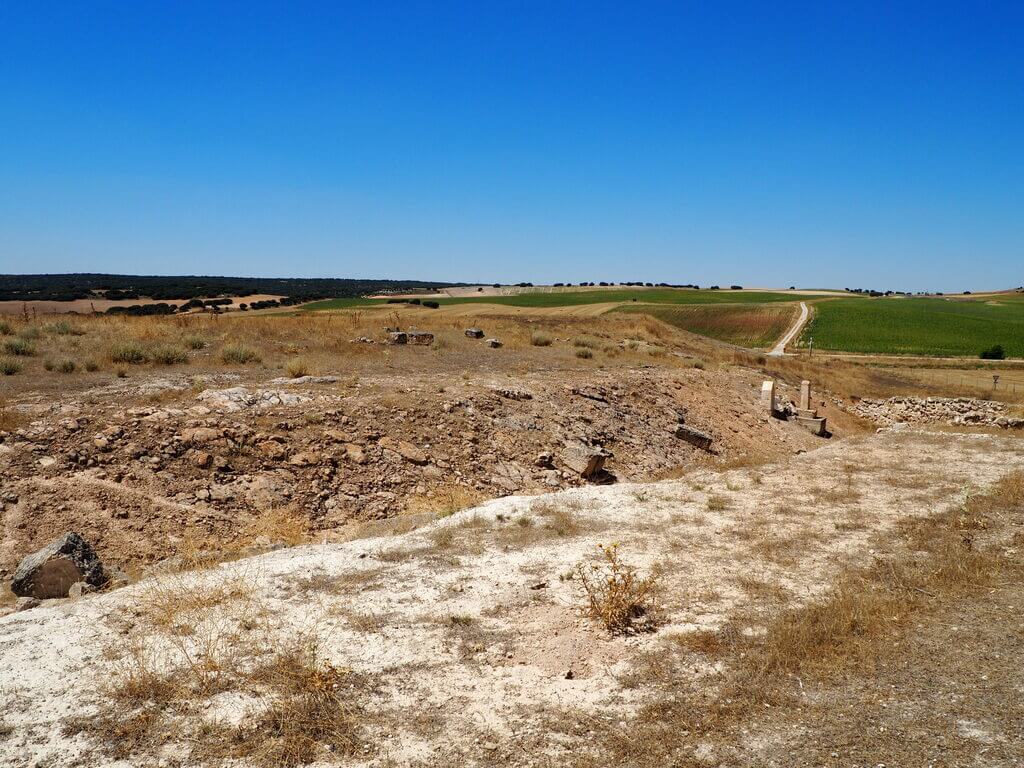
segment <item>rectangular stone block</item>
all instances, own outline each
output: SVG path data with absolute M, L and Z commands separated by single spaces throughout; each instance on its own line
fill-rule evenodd
M 773 415 L 776 410 L 776 405 L 775 384 L 774 380 L 763 381 L 761 393 L 761 406 L 769 415 Z
M 811 398 L 811 383 L 807 380 L 802 380 L 801 385 L 799 407 L 802 410 L 810 410 L 811 406 L 810 402 Z

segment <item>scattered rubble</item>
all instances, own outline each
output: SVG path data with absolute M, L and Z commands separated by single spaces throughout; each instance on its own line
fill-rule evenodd
M 936 424 L 941 423 L 953 426 L 992 426 L 1007 429 L 1024 429 L 1024 419 L 1009 415 L 1008 406 L 1003 402 L 966 398 L 944 398 L 936 397 L 922 398 L 901 396 L 883 400 L 864 398 L 854 405 L 853 410 L 856 414 L 884 425 L 899 423 L 918 424 Z
M 243 386 L 219 390 L 205 390 L 198 395 L 197 399 L 209 407 L 218 410 L 230 413 L 249 408 L 257 408 L 261 409 L 284 405 L 294 405 L 311 400 L 307 396 L 276 390 L 251 390 Z
M 6 541 L 0 548 L 0 568 L 13 568 L 21 557 L 69 530 L 76 530 L 101 551 L 107 566 L 144 566 L 179 553 L 183 536 L 217 544 L 233 541 L 243 527 L 274 510 L 297 509 L 318 537 L 360 522 L 392 518 L 410 509 L 443 508 L 452 493 L 484 498 L 624 480 L 634 481 L 756 448 L 786 455 L 814 444 L 812 436 L 758 415 L 756 374 L 742 380 L 733 374 L 692 370 L 637 369 L 594 372 L 568 387 L 562 370 L 472 381 L 459 376 L 426 379 L 418 374 L 363 376 L 351 386 L 323 390 L 324 377 L 305 377 L 286 387 L 256 383 L 202 392 L 190 405 L 187 399 L 172 406 L 112 400 L 84 403 L 71 396 L 41 405 L 30 423 L 0 437 L 0 472 L 5 477 L 0 507 Z M 686 430 L 677 430 L 684 413 Z

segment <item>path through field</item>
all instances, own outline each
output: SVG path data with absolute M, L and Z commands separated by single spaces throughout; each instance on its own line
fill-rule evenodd
M 785 354 L 785 348 L 800 332 L 806 323 L 809 317 L 809 310 L 806 302 L 800 302 L 801 313 L 798 319 L 787 333 L 775 346 L 768 354 L 771 356 L 781 356 Z

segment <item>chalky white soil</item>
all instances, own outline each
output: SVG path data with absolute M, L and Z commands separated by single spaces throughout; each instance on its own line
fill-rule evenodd
M 908 516 L 930 514 L 1024 466 L 1020 441 L 1001 436 L 904 432 L 888 432 L 834 443 L 775 465 L 719 472 L 699 471 L 676 481 L 569 489 L 548 496 L 501 498 L 404 535 L 282 550 L 199 573 L 152 579 L 106 594 L 59 602 L 0 618 L 0 712 L 10 734 L 0 738 L 0 765 L 150 765 L 150 757 L 116 764 L 84 738 L 61 733 L 67 718 L 95 712 L 97 684 L 112 670 L 111 652 L 134 641 L 161 643 L 137 613 L 154 589 L 200 591 L 208 583 L 243 579 L 285 634 L 315 633 L 331 663 L 373 676 L 378 687 L 367 699 L 373 753 L 346 761 L 326 758 L 323 764 L 538 765 L 560 765 L 581 746 L 574 736 L 552 732 L 546 723 L 564 712 L 625 721 L 645 694 L 643 686 L 627 689 L 618 682 L 639 654 L 673 634 L 719 626 L 738 612 L 757 613 L 773 601 L 804 602 L 824 590 L 837 570 L 852 561 L 865 561 L 885 553 L 884 532 Z M 659 563 L 664 573 L 663 623 L 654 633 L 611 638 L 583 616 L 579 580 L 560 578 L 597 554 L 597 544 L 619 543 L 626 560 L 646 572 Z M 226 696 L 199 716 L 239 719 L 252 698 Z M 558 510 L 568 511 L 579 528 L 561 537 L 545 528 Z M 694 686 L 716 673 L 710 668 L 694 670 Z M 168 754 L 181 758 L 188 753 L 171 745 Z

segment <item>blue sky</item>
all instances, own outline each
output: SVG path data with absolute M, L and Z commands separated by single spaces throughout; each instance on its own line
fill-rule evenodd
M 0 5 L 0 272 L 98 272 L 414 278 L 477 281 L 625 280 L 946 290 L 1009 287 L 1024 283 L 1024 12 L 1020 3 L 533 3 L 35 2 L 11 0 Z

